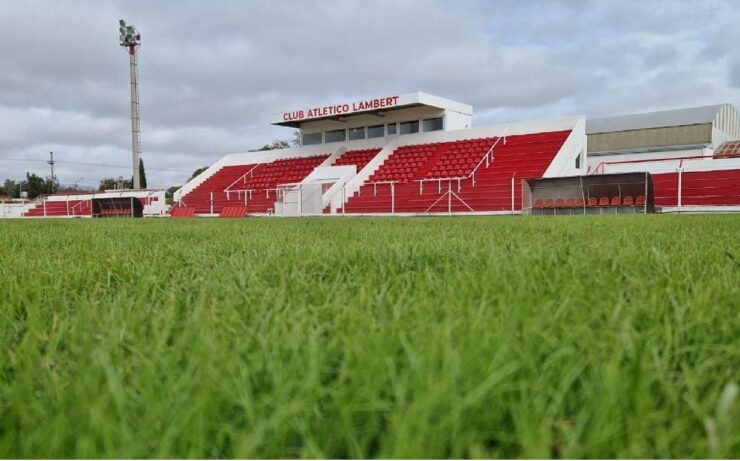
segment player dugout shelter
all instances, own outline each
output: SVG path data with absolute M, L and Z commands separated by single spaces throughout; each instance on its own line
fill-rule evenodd
M 654 212 L 654 196 L 651 175 L 647 173 L 624 173 L 587 176 L 577 176 L 531 179 L 522 182 L 523 214 L 617 214 L 650 213 Z

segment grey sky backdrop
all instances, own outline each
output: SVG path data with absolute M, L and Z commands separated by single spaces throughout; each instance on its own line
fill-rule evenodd
M 142 36 L 139 62 L 143 150 L 150 186 L 161 187 L 182 184 L 193 169 L 210 164 L 227 153 L 244 151 L 292 134 L 291 129 L 268 126 L 267 117 L 273 112 L 368 97 L 424 91 L 474 105 L 476 126 L 499 122 L 580 114 L 596 116 L 727 102 L 740 104 L 740 2 L 736 1 L 446 1 L 130 1 L 62 1 L 4 0 L 0 13 L 0 178 L 20 179 L 26 171 L 47 175 L 49 165 L 31 160 L 46 159 L 51 149 L 59 161 L 130 165 L 128 58 L 118 44 L 117 20 L 121 17 L 138 26 Z M 130 170 L 111 167 L 88 167 L 58 163 L 57 175 L 60 182 L 96 185 L 103 176 L 130 176 Z

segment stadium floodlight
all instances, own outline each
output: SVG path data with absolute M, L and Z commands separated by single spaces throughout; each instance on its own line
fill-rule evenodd
M 141 37 L 137 29 L 132 25 L 127 25 L 124 19 L 119 19 L 119 42 L 120 46 L 127 48 L 130 59 L 131 111 L 132 141 L 132 161 L 133 189 L 140 189 L 141 186 L 140 181 L 139 161 L 140 153 L 140 131 L 139 108 L 138 82 L 137 69 L 137 49 L 141 44 Z

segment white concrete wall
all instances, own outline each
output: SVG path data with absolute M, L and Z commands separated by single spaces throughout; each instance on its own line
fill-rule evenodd
M 660 161 L 664 159 L 695 157 L 701 156 L 711 158 L 712 154 L 712 149 L 706 148 L 698 148 L 694 149 L 683 149 L 652 152 L 630 153 L 623 153 L 600 155 L 590 155 L 588 161 L 588 171 L 592 172 L 596 171 L 600 172 L 603 167 L 612 168 L 615 162 L 633 162 L 651 160 Z
M 322 202 L 321 207 L 322 211 L 327 205 L 331 205 L 331 209 L 333 210 L 341 206 L 343 198 L 342 190 L 348 181 L 355 177 L 357 173 L 356 165 L 341 165 L 343 166 L 324 167 L 316 168 L 301 184 L 303 185 L 315 183 L 333 183 L 330 188 L 322 194 Z
M 444 119 L 443 131 L 467 129 L 472 127 L 472 119 L 471 115 L 450 110 L 443 110 L 432 107 L 416 107 L 414 108 L 397 110 L 382 116 L 366 114 L 362 115 L 356 115 L 346 121 L 324 120 L 303 123 L 300 132 L 304 134 L 321 133 L 334 130 L 346 130 L 346 140 L 338 143 L 351 143 L 363 140 L 349 140 L 349 129 L 363 127 L 367 128 L 371 126 L 380 125 L 385 126 L 385 136 L 386 140 L 397 136 L 401 125 L 397 125 L 397 135 L 388 135 L 387 130 L 387 124 L 399 124 L 403 122 L 419 121 L 420 130 L 423 130 L 423 120 L 433 118 L 440 118 Z M 329 146 L 337 143 L 323 143 Z
M 472 117 L 468 115 L 457 112 L 451 111 L 447 111 L 445 115 L 445 129 L 448 131 L 466 129 L 472 128 Z
M 413 107 L 415 108 L 398 109 L 385 113 L 381 116 L 369 114 L 364 114 L 354 115 L 344 121 L 332 120 L 322 120 L 311 122 L 304 122 L 299 130 L 303 133 L 311 133 L 370 126 L 417 120 L 421 120 L 427 118 L 441 117 L 445 115 L 445 110 L 432 107 Z
M 550 177 L 573 176 L 586 174 L 588 158 L 587 149 L 587 138 L 585 129 L 586 123 L 585 117 L 577 121 L 570 134 L 542 177 Z M 581 156 L 580 167 L 576 168 L 575 164 L 576 160 L 579 155 Z
M 27 206 L 22 203 L 0 203 L 0 219 L 5 218 L 20 218 L 26 210 Z
M 700 171 L 733 170 L 740 169 L 740 158 L 718 159 L 707 158 L 703 159 L 667 160 L 657 160 L 649 162 L 629 163 L 611 164 L 599 169 L 599 174 L 638 172 L 647 172 L 655 174 L 675 172 L 681 167 L 685 172 Z

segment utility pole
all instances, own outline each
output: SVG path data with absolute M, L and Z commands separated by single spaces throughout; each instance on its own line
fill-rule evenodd
M 55 180 L 54 171 L 54 165 L 53 152 L 50 151 L 49 153 L 50 159 L 46 162 L 50 165 L 51 169 L 51 180 L 50 191 L 53 195 L 54 191 Z
M 133 189 L 141 189 L 139 168 L 140 146 L 140 129 L 139 106 L 136 48 L 141 45 L 141 36 L 135 27 L 127 24 L 122 18 L 119 22 L 119 40 L 120 46 L 127 48 L 130 59 L 130 78 L 131 100 L 132 151 Z

